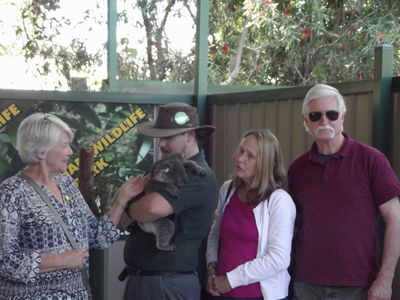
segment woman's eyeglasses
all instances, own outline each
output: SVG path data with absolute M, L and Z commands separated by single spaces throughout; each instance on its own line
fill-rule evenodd
M 308 116 L 309 118 L 312 122 L 316 122 L 320 120 L 323 115 L 324 115 L 331 121 L 335 121 L 337 120 L 339 116 L 339 112 L 338 111 L 330 110 L 328 111 L 322 112 L 316 111 L 318 112 L 310 112 Z

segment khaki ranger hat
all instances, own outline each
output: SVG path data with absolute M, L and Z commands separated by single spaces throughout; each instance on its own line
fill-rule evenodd
M 198 138 L 205 138 L 213 134 L 216 129 L 214 126 L 208 125 L 199 126 L 199 120 L 196 108 L 185 103 L 177 102 L 160 105 L 157 117 L 155 122 L 146 122 L 139 125 L 138 130 L 142 135 L 160 138 L 173 136 L 179 134 L 192 130 L 194 129 Z

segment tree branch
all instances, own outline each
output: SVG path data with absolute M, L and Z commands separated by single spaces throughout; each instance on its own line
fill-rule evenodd
M 147 0 L 141 0 L 137 2 L 139 6 L 142 14 L 143 22 L 145 27 L 146 33 L 147 46 L 146 48 L 148 64 L 150 72 L 150 79 L 152 80 L 156 80 L 157 78 L 154 62 L 152 55 L 152 48 L 153 44 L 152 35 L 150 28 L 152 27 L 148 14 L 148 10 L 147 7 L 148 3 Z
M 249 14 L 246 18 L 245 23 L 244 21 L 243 29 L 240 36 L 239 43 L 236 54 L 232 59 L 231 62 L 231 66 L 230 73 L 228 79 L 222 84 L 232 84 L 235 80 L 239 74 L 240 68 L 241 59 L 245 42 L 247 37 L 248 29 L 248 24 L 251 18 L 252 14 Z

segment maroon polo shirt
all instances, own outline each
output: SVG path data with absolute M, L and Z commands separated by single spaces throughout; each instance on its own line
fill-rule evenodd
M 324 166 L 319 159 L 316 144 L 312 145 L 311 150 L 305 153 L 293 161 L 289 168 L 289 184 L 290 192 L 297 206 L 297 229 L 294 246 L 295 260 L 295 281 L 307 283 L 324 285 L 357 286 L 370 285 L 375 278 L 378 270 L 378 252 L 377 228 L 378 206 L 400 195 L 400 183 L 385 156 L 375 148 L 362 144 L 351 139 L 347 134 L 343 134 L 345 138 L 345 142 L 339 152 L 333 155 L 330 161 Z

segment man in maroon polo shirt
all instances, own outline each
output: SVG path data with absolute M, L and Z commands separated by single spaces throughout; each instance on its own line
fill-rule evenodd
M 390 300 L 392 292 L 391 288 L 396 266 L 400 253 L 400 206 L 399 202 L 400 182 L 384 155 L 376 149 L 353 140 L 346 134 L 342 132 L 346 107 L 342 96 L 336 88 L 319 83 L 309 90 L 304 100 L 302 111 L 305 129 L 314 137 L 314 142 L 310 150 L 293 161 L 289 168 L 289 188 L 298 210 L 298 216 L 294 246 L 294 292 L 296 300 Z M 378 232 L 377 219 L 380 212 L 386 226 L 384 241 L 383 257 L 379 267 L 378 260 Z

